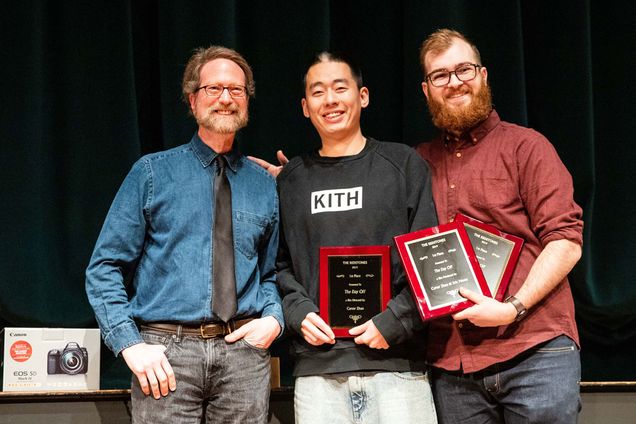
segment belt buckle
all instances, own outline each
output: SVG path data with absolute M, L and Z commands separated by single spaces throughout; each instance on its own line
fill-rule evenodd
M 200 332 L 201 338 L 206 339 L 215 338 L 220 336 L 224 336 L 231 333 L 233 330 L 232 320 L 226 323 L 208 324 L 207 325 L 201 324 L 200 327 Z M 205 331 L 205 327 L 213 327 L 216 331 L 211 335 Z
M 206 326 L 207 325 L 201 324 L 200 327 L 200 334 L 202 339 L 208 339 L 213 338 L 217 336 L 216 334 L 212 335 L 207 334 L 204 330 L 204 329 Z

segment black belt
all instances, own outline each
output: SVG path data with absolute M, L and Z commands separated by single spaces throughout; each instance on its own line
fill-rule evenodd
M 176 324 L 154 322 L 141 324 L 142 330 L 153 330 L 173 334 L 177 334 L 200 337 L 204 339 L 222 337 L 241 327 L 254 319 L 255 318 L 246 318 L 248 319 L 231 320 L 227 323 L 203 323 L 198 326 L 192 326 Z

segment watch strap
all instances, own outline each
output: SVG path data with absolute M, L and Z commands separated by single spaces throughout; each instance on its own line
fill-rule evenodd
M 527 314 L 527 309 L 523 304 L 522 302 L 518 300 L 515 296 L 508 296 L 505 300 L 506 303 L 511 303 L 515 308 L 517 312 L 516 319 L 515 317 L 515 322 L 518 322 L 522 320 Z

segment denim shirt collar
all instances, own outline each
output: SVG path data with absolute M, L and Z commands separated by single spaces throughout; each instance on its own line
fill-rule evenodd
M 219 154 L 203 142 L 196 131 L 190 142 L 192 149 L 204 168 L 213 163 L 218 155 Z M 236 173 L 241 156 L 241 154 L 237 146 L 237 141 L 235 138 L 231 151 L 225 154 L 224 154 L 231 170 Z

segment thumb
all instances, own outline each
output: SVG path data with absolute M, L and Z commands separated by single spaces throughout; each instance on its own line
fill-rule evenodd
M 459 290 L 459 294 L 463 297 L 475 303 L 477 303 L 481 300 L 481 296 L 477 293 L 466 288 L 462 287 Z
M 367 324 L 366 322 L 358 326 L 354 327 L 349 330 L 349 334 L 355 336 L 357 336 L 363 333 L 366 329 Z
M 241 339 L 245 336 L 247 329 L 246 331 L 246 326 L 244 326 L 236 330 L 225 336 L 225 341 L 229 343 L 233 343 Z

